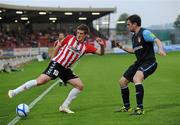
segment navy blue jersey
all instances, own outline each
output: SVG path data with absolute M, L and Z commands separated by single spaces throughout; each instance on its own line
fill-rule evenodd
M 154 47 L 154 41 L 156 38 L 156 36 L 148 30 L 143 28 L 142 27 L 138 33 L 133 35 L 132 40 L 133 47 L 134 51 L 135 54 L 137 59 L 136 63 L 141 64 L 142 62 L 149 61 L 155 62 L 156 61 L 155 56 L 154 49 L 153 45 Z

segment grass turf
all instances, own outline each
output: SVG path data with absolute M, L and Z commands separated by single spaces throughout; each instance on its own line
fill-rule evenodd
M 157 55 L 158 67 L 157 71 L 151 76 L 144 81 L 145 93 L 144 101 L 145 115 L 141 116 L 130 116 L 129 113 L 116 113 L 114 111 L 122 106 L 122 101 L 120 96 L 120 92 L 118 82 L 123 73 L 128 67 L 135 60 L 134 55 L 126 54 L 123 55 L 115 54 L 106 55 L 101 57 L 95 56 L 86 56 L 81 59 L 74 71 L 81 79 L 85 85 L 84 90 L 71 105 L 71 109 L 77 113 L 72 115 L 60 113 L 58 112 L 58 108 L 65 98 L 72 87 L 69 85 L 66 87 L 62 87 L 56 86 L 30 111 L 29 115 L 26 119 L 22 119 L 16 124 L 21 125 L 31 125 L 35 124 L 42 125 L 48 124 L 49 125 L 71 125 L 69 124 L 77 125 L 81 124 L 88 125 L 117 125 L 121 124 L 126 125 L 176 125 L 180 123 L 179 117 L 180 113 L 180 92 L 179 90 L 180 86 L 178 82 L 180 81 L 180 67 L 179 69 L 180 61 L 180 52 L 167 53 L 169 54 L 165 57 L 161 57 Z M 5 125 L 15 117 L 15 109 L 18 104 L 23 102 L 28 104 L 32 101 L 55 81 L 52 81 L 43 86 L 32 89 L 18 95 L 12 99 L 7 98 L 7 91 L 20 85 L 25 81 L 36 78 L 46 67 L 49 61 L 41 62 L 37 62 L 35 61 L 24 66 L 24 72 L 15 72 L 8 74 L 4 73 L 0 73 L 0 89 L 1 87 L 0 96 L 0 124 Z M 135 89 L 133 84 L 130 84 L 130 94 L 132 107 L 136 107 L 135 93 Z

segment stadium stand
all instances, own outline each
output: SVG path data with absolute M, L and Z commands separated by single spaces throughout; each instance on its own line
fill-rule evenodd
M 95 38 L 93 37 L 99 36 L 105 39 L 109 37 L 102 34 L 96 30 L 93 26 L 93 21 L 105 16 L 106 16 L 116 11 L 116 8 L 77 8 L 47 7 L 39 7 L 23 6 L 3 4 L 0 4 L 0 8 L 1 12 L 0 17 L 0 34 L 1 38 L 0 43 L 0 48 L 13 48 L 32 47 L 36 47 L 39 45 L 44 47 L 48 47 L 53 45 L 53 41 L 58 38 L 57 37 L 58 31 L 59 31 L 65 28 L 67 33 L 73 33 L 72 29 L 81 23 L 89 24 L 88 25 L 91 30 L 92 34 L 90 39 Z
M 51 48 L 53 45 L 55 40 L 58 39 L 58 31 L 65 30 L 67 34 L 72 34 L 76 31 L 71 30 L 81 23 L 87 24 L 90 27 L 91 33 L 86 41 L 93 45 L 94 45 L 94 38 L 98 36 L 108 40 L 108 31 L 105 35 L 95 29 L 93 25 L 93 21 L 97 20 L 103 17 L 108 16 L 110 22 L 110 13 L 116 12 L 116 8 L 91 8 L 93 7 L 85 8 L 74 8 L 52 7 L 40 7 L 24 6 L 4 4 L 0 4 L 0 70 L 2 70 L 4 65 L 8 64 L 15 66 L 34 59 L 37 55 L 45 53 L 50 53 Z M 108 28 L 110 27 L 105 26 Z

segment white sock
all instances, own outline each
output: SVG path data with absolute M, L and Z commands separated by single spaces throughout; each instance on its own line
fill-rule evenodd
M 77 88 L 73 88 L 70 92 L 66 99 L 63 103 L 62 106 L 64 107 L 68 107 L 72 100 L 76 98 L 78 93 L 82 92 L 78 89 Z
M 35 80 L 32 80 L 28 81 L 22 85 L 15 89 L 14 90 L 15 94 L 17 94 L 26 90 L 27 89 L 29 89 L 35 86 L 37 86 L 37 81 Z

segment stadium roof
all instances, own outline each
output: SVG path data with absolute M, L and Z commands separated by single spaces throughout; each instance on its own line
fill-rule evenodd
M 54 7 L 42 7 L 24 6 L 12 5 L 4 4 L 0 4 L 0 23 L 22 22 L 26 22 L 29 21 L 35 23 L 39 23 L 52 21 L 57 22 L 70 22 L 87 21 L 89 22 L 104 16 L 114 12 L 116 11 L 116 8 L 91 8 L 93 7 L 85 8 L 72 8 Z

